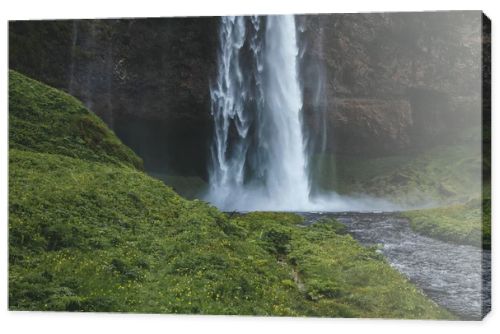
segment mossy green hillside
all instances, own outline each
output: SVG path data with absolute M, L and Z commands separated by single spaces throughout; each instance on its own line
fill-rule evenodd
M 183 199 L 159 180 L 150 177 L 138 169 L 140 160 L 77 101 L 66 95 L 11 71 L 10 76 L 11 102 L 10 122 L 9 179 L 9 309 L 17 310 L 96 311 L 179 313 L 410 318 L 454 318 L 429 300 L 372 249 L 363 248 L 348 235 L 344 235 L 335 221 L 324 221 L 309 227 L 300 226 L 302 218 L 294 214 L 258 213 L 229 216 L 203 202 Z M 86 140 L 78 126 L 70 128 L 81 117 L 94 120 L 103 127 L 98 140 Z M 37 141 L 27 130 L 38 132 Z M 29 114 L 32 108 L 38 120 Z M 62 101 L 55 107 L 51 101 Z
M 451 316 L 431 302 L 425 297 L 397 271 L 390 267 L 382 255 L 376 252 L 375 248 L 364 248 L 345 232 L 344 226 L 333 219 L 324 219 L 308 227 L 298 227 L 303 219 L 292 214 L 275 213 L 250 213 L 233 220 L 248 232 L 248 237 L 256 242 L 265 242 L 264 246 L 275 255 L 281 265 L 287 269 L 288 276 L 282 283 L 299 291 L 304 299 L 301 303 L 305 315 L 337 316 L 341 317 L 426 318 L 430 317 L 445 318 Z
M 91 162 L 58 155 L 15 150 L 10 150 L 10 255 L 9 296 L 11 310 L 66 310 L 99 311 L 221 314 L 297 315 L 322 316 L 365 317 L 449 318 L 448 314 L 427 299 L 401 275 L 391 268 L 374 250 L 363 248 L 349 236 L 335 234 L 335 225 L 324 222 L 310 228 L 298 227 L 301 217 L 289 214 L 258 213 L 229 217 L 203 202 L 184 200 L 162 183 L 130 167 Z
M 120 141 L 107 127 L 101 119 L 86 109 L 81 102 L 69 95 L 31 79 L 11 70 L 9 74 L 9 148 L 38 152 L 59 154 L 81 159 L 99 162 L 109 162 L 133 166 L 142 170 L 142 160 Z

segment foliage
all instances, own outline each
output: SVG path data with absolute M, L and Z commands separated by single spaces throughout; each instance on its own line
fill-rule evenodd
M 324 155 L 314 157 L 323 167 L 318 167 L 318 178 L 316 182 L 326 190 L 333 190 L 342 194 L 365 194 L 378 197 L 382 197 L 406 207 L 427 205 L 464 203 L 481 195 L 481 151 L 478 145 L 479 140 L 471 139 L 462 143 L 439 146 L 429 150 L 384 157 L 371 158 L 367 157 L 333 156 Z
M 129 165 L 142 170 L 142 160 L 127 147 L 109 130 L 101 119 L 87 110 L 77 99 L 58 90 L 31 79 L 11 70 L 9 74 L 9 144 L 11 149 L 17 149 L 48 153 L 53 153 L 98 162 L 110 162 Z
M 9 169 L 9 309 L 16 310 L 90 311 L 269 315 L 410 318 L 454 318 L 451 314 L 437 307 L 372 249 L 363 248 L 348 235 L 343 235 L 339 223 L 333 220 L 325 220 L 308 227 L 301 226 L 302 217 L 287 213 L 253 213 L 229 216 L 201 201 L 183 199 L 170 188 L 139 170 L 139 159 L 113 136 L 96 117 L 87 112 L 77 100 L 11 71 L 10 76 L 11 95 Z
M 247 230 L 251 231 L 247 238 L 251 240 L 255 238 L 268 239 L 269 231 L 272 231 L 272 235 L 279 236 L 280 244 L 285 240 L 290 242 L 288 251 L 279 255 L 280 264 L 286 269 L 290 278 L 283 280 L 283 284 L 299 291 L 304 299 L 300 303 L 302 312 L 306 315 L 313 316 L 362 317 L 408 318 L 450 317 L 446 313 L 424 297 L 407 279 L 390 267 L 384 258 L 373 249 L 361 247 L 350 235 L 340 235 L 336 233 L 340 223 L 334 219 L 323 219 L 308 227 L 299 227 L 300 219 L 291 214 L 263 213 L 250 213 L 234 219 L 235 223 Z
M 460 204 L 444 207 L 429 209 L 404 212 L 403 215 L 409 218 L 412 229 L 420 233 L 446 241 L 461 244 L 471 245 L 487 249 L 491 249 L 491 202 L 490 198 L 483 198 L 482 202 L 480 199 L 471 200 L 464 204 Z
M 417 232 L 449 242 L 472 245 L 489 249 L 491 245 L 491 202 L 489 188 L 490 179 L 481 179 L 481 152 L 476 132 L 463 133 L 463 140 L 456 144 L 436 147 L 430 150 L 393 156 L 375 158 L 333 157 L 322 156 L 317 158 L 322 160 L 328 170 L 336 169 L 337 179 L 332 179 L 322 175 L 323 184 L 332 187 L 341 193 L 347 194 L 360 193 L 388 199 L 405 207 L 418 206 L 442 206 L 437 208 L 404 212 L 403 215 L 410 218 L 412 228 Z
M 343 224 L 337 220 L 332 218 L 322 218 L 315 222 L 315 224 L 320 224 L 316 226 L 318 227 L 316 228 L 328 227 L 328 229 L 333 230 L 336 234 L 340 235 L 344 235 L 348 234 L 347 226 Z

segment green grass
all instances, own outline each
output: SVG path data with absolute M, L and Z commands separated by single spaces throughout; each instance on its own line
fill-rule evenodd
M 90 162 L 59 155 L 10 150 L 10 246 L 9 305 L 13 310 L 59 310 L 224 314 L 293 315 L 359 317 L 449 318 L 448 314 L 430 302 L 412 285 L 391 267 L 373 250 L 363 248 L 348 235 L 337 235 L 327 222 L 308 228 L 298 227 L 301 217 L 289 214 L 255 213 L 231 218 L 202 202 L 184 200 L 163 184 L 130 167 Z
M 405 206 L 415 206 L 434 204 L 447 205 L 459 203 L 464 203 L 481 195 L 481 153 L 478 140 L 470 140 L 454 145 L 440 146 L 426 151 L 403 155 L 399 155 L 376 158 L 364 158 L 344 156 L 316 156 L 318 173 L 317 183 L 325 190 L 333 190 L 343 194 L 365 194 L 384 198 Z
M 290 214 L 287 222 L 280 222 L 285 215 L 273 213 L 252 213 L 241 217 L 236 223 L 244 222 L 243 228 L 251 231 L 250 239 L 272 240 L 270 251 L 275 254 L 292 278 L 285 279 L 283 282 L 302 293 L 306 301 L 301 301 L 307 315 L 350 317 L 417 318 L 450 317 L 447 313 L 428 301 L 423 295 L 400 274 L 389 266 L 385 259 L 373 248 L 364 248 L 349 235 L 345 234 L 344 227 L 333 219 L 325 219 L 308 228 L 296 226 L 302 219 Z
M 464 204 L 460 204 L 444 207 L 430 209 L 409 211 L 402 213 L 402 215 L 410 219 L 410 224 L 413 230 L 425 235 L 439 239 L 444 241 L 481 247 L 487 249 L 491 249 L 491 200 L 485 197 L 482 202 L 479 200 L 472 200 Z
M 221 314 L 351 317 L 426 318 L 449 319 L 455 317 L 437 306 L 395 270 L 373 249 L 364 248 L 343 231 L 338 222 L 326 220 L 309 227 L 301 227 L 302 218 L 294 214 L 276 213 L 256 213 L 229 216 L 201 201 L 183 199 L 164 183 L 141 172 L 140 159 L 120 142 L 101 122 L 72 97 L 10 71 L 9 227 L 9 310 L 90 311 Z M 83 128 L 76 125 L 82 118 L 93 125 Z
M 100 118 L 86 110 L 82 103 L 73 97 L 58 90 L 47 86 L 11 70 L 9 74 L 9 148 L 38 152 L 59 154 L 81 159 L 98 162 L 107 162 L 128 165 L 141 169 L 143 164 L 142 160 L 120 141 L 107 127 Z
M 316 157 L 317 166 L 323 166 L 326 173 L 320 174 L 318 181 L 326 190 L 334 190 L 342 194 L 366 194 L 379 198 L 385 198 L 404 207 L 421 206 L 429 206 L 437 208 L 404 212 L 403 216 L 409 218 L 413 229 L 422 234 L 445 241 L 482 247 L 488 250 L 491 246 L 491 203 L 488 179 L 481 180 L 482 165 L 479 132 L 472 130 L 468 133 L 464 133 L 461 142 L 453 145 L 441 146 L 429 150 L 403 155 L 374 158 L 336 157 L 325 155 Z

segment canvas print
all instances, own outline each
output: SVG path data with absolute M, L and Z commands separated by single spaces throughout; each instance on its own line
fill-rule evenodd
M 9 21 L 9 309 L 13 311 L 55 311 L 411 319 L 481 320 L 491 309 L 490 126 L 490 20 L 480 11 L 197 17 L 132 18 Z

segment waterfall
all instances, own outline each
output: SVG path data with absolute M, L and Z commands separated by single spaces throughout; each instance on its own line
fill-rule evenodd
M 211 89 L 212 113 L 214 124 L 214 141 L 211 149 L 212 165 L 210 169 L 210 189 L 206 199 L 225 210 L 297 210 L 309 206 L 309 184 L 301 118 L 302 100 L 301 90 L 298 81 L 298 51 L 294 16 L 269 16 L 265 18 L 259 17 L 221 17 L 219 41 L 218 77 Z
M 297 60 L 298 52 L 294 16 L 273 16 L 268 18 L 265 38 L 266 42 L 266 63 L 267 68 L 265 81 L 266 103 L 263 126 L 267 131 L 264 135 L 268 142 L 268 149 L 271 155 L 271 165 L 269 169 L 268 184 L 272 195 L 282 202 L 285 208 L 297 208 L 309 202 L 309 185 L 301 120 L 302 98 L 301 90 L 299 86 Z
M 204 198 L 221 209 L 227 211 L 273 210 L 278 211 L 335 211 L 394 210 L 396 206 L 386 201 L 369 197 L 353 197 L 341 196 L 333 192 L 312 192 L 310 183 L 311 175 L 309 168 L 313 169 L 319 166 L 309 166 L 307 151 L 319 147 L 320 153 L 326 150 L 326 108 L 325 79 L 320 66 L 315 69 L 313 104 L 322 123 L 317 134 L 312 135 L 315 139 L 307 146 L 302 121 L 302 88 L 299 84 L 299 51 L 295 16 L 248 17 L 222 17 L 219 34 L 218 67 L 216 80 L 211 84 L 211 112 L 214 124 L 214 135 L 211 147 L 211 165 L 209 169 L 209 189 Z

